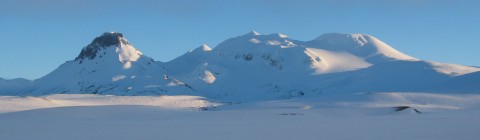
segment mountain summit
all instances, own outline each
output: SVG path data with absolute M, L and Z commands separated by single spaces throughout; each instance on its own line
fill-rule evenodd
M 117 45 L 117 46 L 121 44 L 129 44 L 127 40 L 124 37 L 122 33 L 116 32 L 106 32 L 101 35 L 102 36 L 97 37 L 92 41 L 91 46 L 92 44 L 105 47 L 110 46 Z
M 306 42 L 304 45 L 309 47 L 322 49 L 325 50 L 337 52 L 344 52 L 352 54 L 359 57 L 363 58 L 369 62 L 374 63 L 396 60 L 416 60 L 416 58 L 407 55 L 397 50 L 385 43 L 374 37 L 370 35 L 364 34 L 350 34 L 332 33 L 328 33 L 320 36 L 313 40 Z
M 102 54 L 98 54 L 99 52 L 112 47 L 119 48 L 114 51 L 118 52 L 121 52 L 129 56 L 137 55 L 137 56 L 142 54 L 136 49 L 131 46 L 122 33 L 114 32 L 108 32 L 104 33 L 100 36 L 95 38 L 89 45 L 82 49 L 82 50 L 79 55 L 74 60 L 93 59 Z
M 29 88 L 19 93 L 31 95 L 66 93 L 83 93 L 129 95 L 194 95 L 230 101 L 247 101 L 291 98 L 305 95 L 309 96 L 326 93 L 331 94 L 378 92 L 452 92 L 461 91 L 476 92 L 480 91 L 476 83 L 480 83 L 478 79 L 480 68 L 425 61 L 406 55 L 374 37 L 366 34 L 345 34 L 333 33 L 325 34 L 311 41 L 301 41 L 292 39 L 281 33 L 265 34 L 254 32 L 228 39 L 224 41 L 212 49 L 204 44 L 168 62 L 158 62 L 143 54 L 131 44 L 127 40 L 123 34 L 116 32 L 108 32 L 102 34 L 81 50 L 80 54 L 74 60 L 68 61 L 49 74 L 28 84 Z M 17 90 L 3 89 L 5 91 L 15 91 Z
M 144 55 L 127 41 L 123 34 L 116 32 L 107 32 L 97 37 L 88 45 L 82 49 L 80 55 L 71 61 L 68 61 L 52 72 L 45 76 L 34 81 L 35 86 L 30 92 L 37 94 L 60 93 L 84 93 L 107 94 L 163 94 L 173 92 L 178 93 L 189 94 L 194 91 L 187 85 L 169 76 L 165 73 L 165 69 L 161 64 L 157 63 L 151 58 Z
M 407 55 L 397 50 L 376 38 L 366 34 L 350 34 L 332 33 L 324 34 L 311 41 L 302 41 L 291 39 L 286 35 L 278 33 L 266 34 L 261 34 L 257 32 L 250 32 L 246 34 L 228 39 L 222 42 L 209 52 L 193 51 L 198 53 L 188 53 L 167 63 L 166 67 L 172 75 L 186 82 L 198 91 L 203 96 L 232 100 L 257 100 L 279 98 L 287 98 L 324 93 L 345 93 L 411 91 L 427 91 L 434 90 L 440 83 L 451 80 L 451 76 L 466 74 L 480 70 L 476 68 L 423 61 Z

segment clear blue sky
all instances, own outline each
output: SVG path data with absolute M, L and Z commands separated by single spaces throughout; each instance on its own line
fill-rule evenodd
M 334 32 L 345 33 L 363 33 L 372 35 L 401 51 L 409 55 L 422 59 L 467 65 L 480 66 L 480 1 L 476 0 L 467 1 L 455 0 L 369 0 L 365 1 L 357 0 L 241 0 L 237 1 L 223 0 L 173 0 L 169 1 L 153 0 L 77 0 L 73 1 L 63 0 L 0 0 L 0 47 L 2 52 L 0 56 L 0 77 L 7 78 L 13 78 L 22 77 L 30 79 L 36 79 L 50 72 L 66 61 L 74 59 L 79 53 L 82 48 L 91 42 L 93 38 L 104 32 L 111 31 L 122 32 L 132 44 L 139 49 L 146 55 L 163 62 L 168 61 L 204 43 L 208 44 L 213 47 L 226 39 L 247 33 L 254 30 L 264 34 L 273 33 L 283 33 L 297 40 L 310 40 L 324 33 Z

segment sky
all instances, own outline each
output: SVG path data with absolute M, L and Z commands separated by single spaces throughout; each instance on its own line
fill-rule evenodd
M 476 0 L 292 0 L 242 0 L 238 1 L 222 0 L 63 0 L 0 0 L 0 47 L 1 51 L 0 60 L 0 77 L 8 79 L 19 78 L 35 79 L 44 76 L 66 61 L 72 60 L 79 54 L 81 49 L 102 33 L 114 31 L 123 33 L 128 40 L 132 44 L 146 55 L 158 61 L 167 62 L 205 43 L 213 48 L 224 40 L 254 31 L 264 34 L 277 33 L 285 34 L 294 39 L 306 41 L 311 40 L 325 33 L 362 33 L 372 35 L 404 53 L 414 57 L 426 60 L 474 66 L 480 66 L 480 1 Z

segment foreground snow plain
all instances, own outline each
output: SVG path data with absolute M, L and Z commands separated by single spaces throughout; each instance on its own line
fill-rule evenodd
M 62 94 L 32 97 L 0 96 L 0 139 L 5 140 L 36 139 L 40 140 L 57 139 L 83 140 L 88 139 L 116 140 L 131 139 L 203 139 L 207 140 L 226 139 L 240 140 L 249 139 L 309 139 L 316 140 L 323 139 L 366 140 L 377 139 L 402 140 L 406 139 L 437 140 L 450 139 L 474 140 L 480 138 L 480 94 L 446 94 L 424 93 L 359 93 L 355 94 L 324 95 L 308 96 L 283 100 L 248 102 L 224 102 L 211 100 L 196 96 L 122 96 L 79 94 Z M 394 107 L 406 106 L 413 107 L 400 111 L 395 111 Z M 417 113 L 412 109 L 416 109 L 422 113 Z

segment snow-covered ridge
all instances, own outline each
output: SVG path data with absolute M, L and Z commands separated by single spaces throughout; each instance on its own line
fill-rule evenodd
M 100 36 L 95 38 L 89 45 L 82 49 L 82 50 L 79 55 L 75 58 L 75 60 L 88 59 L 94 59 L 97 55 L 98 52 L 106 48 L 111 47 L 118 47 L 122 45 L 129 45 L 128 41 L 124 38 L 123 34 L 115 32 L 107 32 L 105 33 L 104 33 Z
M 379 91 L 383 92 L 392 91 L 429 91 L 452 77 L 477 71 L 480 69 L 472 67 L 453 65 L 420 60 L 402 53 L 371 35 L 361 34 L 343 34 L 335 33 L 325 34 L 311 41 L 301 41 L 292 39 L 280 33 L 264 34 L 253 31 L 246 34 L 228 39 L 217 46 L 211 51 L 194 51 L 198 53 L 189 52 L 167 63 L 166 67 L 170 70 L 172 75 L 189 84 L 205 96 L 220 98 L 227 98 L 235 100 L 249 100 L 253 98 L 287 98 L 301 96 L 305 94 L 324 93 L 342 93 Z M 198 48 L 194 50 L 202 50 Z
M 129 43 L 121 33 L 110 32 L 101 35 L 85 48 L 75 60 L 68 61 L 49 74 L 32 82 L 24 79 L 7 80 L 0 78 L 0 135 L 2 139 L 61 139 L 67 137 L 74 139 L 163 139 L 204 139 L 212 140 L 229 138 L 238 139 L 347 139 L 424 139 L 428 140 L 475 139 L 480 138 L 480 68 L 419 60 L 402 53 L 371 36 L 360 34 L 328 34 L 311 41 L 298 41 L 281 34 L 262 34 L 254 32 L 227 40 L 213 49 L 204 44 L 169 62 L 157 62 L 141 53 Z
M 95 106 L 118 105 L 136 105 L 153 106 L 168 109 L 183 109 L 194 110 L 203 108 L 214 107 L 222 104 L 214 102 L 207 101 L 204 97 L 192 96 L 119 96 L 105 95 L 83 94 L 53 94 L 53 95 L 33 97 L 31 96 L 24 97 L 12 96 L 0 96 L 0 104 L 3 108 L 0 108 L 0 114 L 7 112 L 28 110 L 46 108 L 62 107 L 75 106 Z
M 91 60 L 96 58 L 107 57 L 117 57 L 118 61 L 125 63 L 126 67 L 129 67 L 131 61 L 137 61 L 143 54 L 129 43 L 122 33 L 114 32 L 106 32 L 100 36 L 95 38 L 88 46 L 84 47 L 80 53 L 80 54 L 74 59 L 80 63 L 87 60 Z M 115 56 L 108 56 L 113 55 Z
M 167 75 L 164 67 L 157 63 L 151 58 L 142 54 L 139 50 L 132 46 L 121 33 L 111 32 L 107 32 L 96 38 L 89 45 L 82 49 L 81 53 L 75 60 L 69 61 L 63 64 L 58 68 L 49 74 L 34 81 L 34 86 L 24 91 L 22 94 L 32 95 L 38 95 L 60 93 L 83 93 L 133 95 L 159 95 L 168 93 L 175 94 L 190 94 L 194 91 L 191 87 L 176 79 Z
M 402 53 L 371 35 L 361 34 L 342 34 L 336 33 L 324 34 L 311 41 L 299 41 L 279 33 L 263 34 L 253 31 L 246 34 L 228 39 L 211 49 L 208 45 L 204 44 L 187 52 L 183 55 L 168 62 L 158 62 L 143 54 L 126 40 L 123 34 L 115 32 L 105 33 L 96 38 L 88 45 L 82 49 L 80 55 L 73 60 L 63 64 L 56 70 L 41 78 L 36 80 L 27 88 L 18 88 L 10 91 L 21 91 L 7 94 L 37 95 L 66 93 L 86 93 L 124 95 L 192 95 L 231 101 L 248 101 L 281 99 L 305 96 L 315 96 L 321 94 L 335 94 L 373 92 L 454 92 L 459 89 L 468 89 L 468 92 L 480 92 L 480 88 L 475 88 L 475 84 L 451 84 L 457 81 L 464 83 L 480 83 L 473 73 L 480 71 L 480 68 L 420 60 Z
M 168 70 L 172 73 L 188 73 L 192 71 L 194 67 L 200 65 L 204 65 L 209 54 L 211 53 L 212 49 L 206 44 L 202 44 L 202 45 L 196 48 L 189 51 L 181 56 L 174 59 L 166 63 L 163 63 L 164 66 L 169 68 Z
M 383 62 L 386 60 L 418 60 L 415 58 L 402 53 L 385 43 L 374 37 L 370 35 L 364 34 L 349 34 L 331 33 L 328 34 L 324 34 L 311 41 L 306 42 L 306 46 L 311 47 L 323 49 L 333 51 L 347 52 L 363 58 L 369 61 L 374 63 L 379 62 Z
M 207 44 L 202 44 L 201 46 L 195 49 L 188 51 L 191 52 L 195 52 L 199 51 L 204 52 L 208 52 L 212 50 Z

